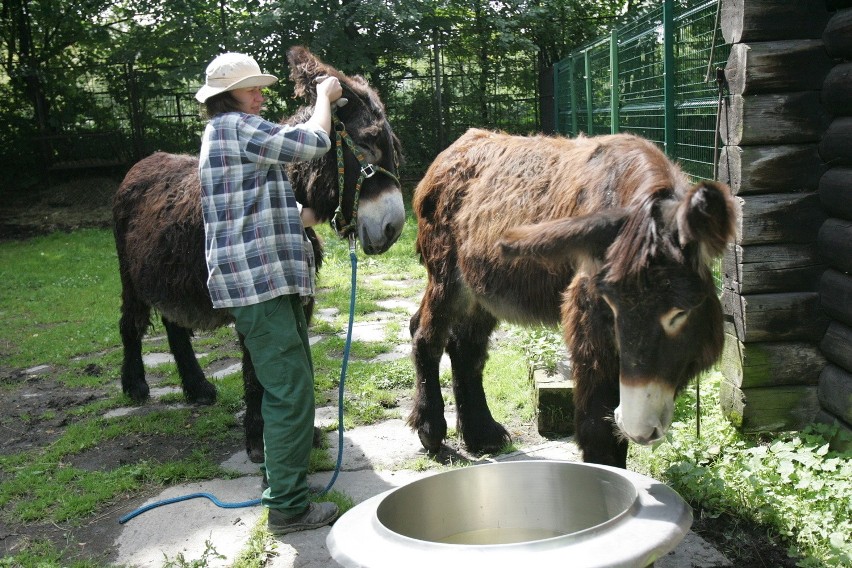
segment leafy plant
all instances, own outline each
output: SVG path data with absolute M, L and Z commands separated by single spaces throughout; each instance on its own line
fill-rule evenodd
M 755 522 L 778 534 L 790 544 L 791 552 L 805 555 L 799 564 L 804 567 L 852 565 L 852 544 L 847 537 L 852 531 L 852 520 L 849 516 L 852 504 L 852 452 L 840 453 L 829 449 L 828 440 L 837 432 L 826 426 L 815 424 L 798 433 L 778 433 L 755 436 L 740 433 L 721 415 L 718 396 L 721 373 L 713 373 L 701 381 L 702 414 L 701 437 L 697 437 L 694 417 L 695 395 L 688 390 L 678 401 L 676 419 L 664 443 L 649 452 L 636 448 L 632 450 L 632 458 L 651 475 L 667 482 L 704 515 L 731 515 Z

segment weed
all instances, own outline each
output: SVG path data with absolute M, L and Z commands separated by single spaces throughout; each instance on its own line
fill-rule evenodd
M 187 560 L 182 553 L 178 553 L 174 559 L 169 559 L 165 553 L 162 568 L 206 568 L 209 564 L 211 560 L 227 560 L 226 556 L 219 553 L 208 538 L 205 542 L 205 549 L 199 559 L 195 560 Z

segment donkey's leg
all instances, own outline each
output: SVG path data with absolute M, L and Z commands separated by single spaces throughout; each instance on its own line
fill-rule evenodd
M 216 390 L 214 385 L 205 379 L 203 372 L 197 361 L 190 339 L 190 331 L 162 317 L 171 351 L 174 357 L 180 378 L 181 377 L 184 394 L 187 401 L 200 404 L 213 404 L 216 400 Z
M 454 324 L 451 329 L 447 348 L 452 364 L 454 392 L 458 415 L 457 428 L 468 450 L 472 452 L 497 452 L 511 441 L 511 437 L 504 427 L 493 419 L 489 409 L 483 388 L 483 372 L 487 358 L 488 340 L 498 321 L 493 316 L 479 307 L 473 314 Z
M 428 451 L 434 453 L 438 452 L 447 432 L 447 424 L 444 415 L 444 404 L 439 379 L 439 363 L 445 347 L 450 323 L 446 315 L 450 312 L 445 293 L 446 287 L 435 284 L 431 279 L 427 285 L 420 307 L 410 320 L 410 330 L 412 337 L 412 355 L 416 372 L 416 385 L 414 405 L 407 422 L 409 426 L 417 431 L 423 447 Z
M 238 333 L 239 342 L 242 352 L 242 367 L 244 390 L 244 399 L 246 407 L 244 418 L 244 424 L 246 451 L 250 460 L 255 463 L 264 463 L 263 418 L 261 412 L 261 406 L 264 390 L 257 378 L 249 353 L 244 344 L 244 336 Z
M 614 409 L 619 405 L 619 374 L 617 350 L 614 339 L 612 313 L 601 299 L 594 299 L 587 292 L 588 281 L 582 280 L 573 285 L 570 296 L 572 304 L 563 308 L 563 321 L 567 322 L 565 327 L 566 341 L 570 348 L 574 389 L 575 438 L 583 454 L 583 461 L 625 468 L 628 444 L 624 438 L 618 435 L 613 416 Z
M 122 303 L 119 327 L 123 348 L 123 361 L 121 371 L 122 391 L 137 403 L 144 402 L 149 396 L 150 389 L 145 380 L 145 373 L 142 355 L 142 340 L 147 329 L 150 324 L 150 306 L 139 299 L 132 290 L 132 285 L 125 283 L 122 276 Z

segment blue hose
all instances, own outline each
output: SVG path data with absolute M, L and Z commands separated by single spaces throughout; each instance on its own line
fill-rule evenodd
M 332 477 L 326 487 L 317 495 L 324 495 L 330 491 L 336 480 L 342 465 L 344 434 L 344 399 L 343 401 L 345 379 L 350 351 L 355 308 L 357 264 L 354 238 L 349 238 L 350 260 L 352 269 L 348 327 L 340 375 L 338 403 L 338 452 L 336 464 Z M 154 508 L 196 498 L 207 498 L 217 506 L 221 508 L 241 508 L 255 506 L 261 504 L 261 498 L 246 501 L 230 503 L 221 501 L 210 493 L 202 492 L 180 496 L 159 501 L 141 507 L 119 518 L 119 524 L 123 524 L 136 517 Z

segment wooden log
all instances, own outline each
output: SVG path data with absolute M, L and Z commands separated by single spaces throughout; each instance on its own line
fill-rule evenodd
M 824 162 L 834 165 L 848 165 L 852 164 L 852 117 L 837 117 L 831 123 L 825 133 L 819 147 L 819 152 Z
M 823 206 L 831 216 L 852 220 L 852 168 L 846 167 L 836 167 L 827 171 L 821 178 L 819 182 L 819 190 L 820 200 Z
M 748 388 L 740 389 L 724 379 L 721 381 L 720 402 L 723 413 L 736 427 L 745 432 L 756 432 L 800 430 L 813 421 L 820 409 L 817 391 L 818 386 L 789 386 Z
M 739 294 L 748 294 L 778 292 L 811 291 L 816 290 L 826 265 L 818 254 L 816 244 L 792 244 L 758 245 L 744 247 L 730 243 L 722 261 L 723 279 L 723 287 Z
M 768 41 L 787 39 L 813 39 L 821 37 L 829 16 L 823 0 L 721 0 L 721 30 L 726 43 L 730 44 L 743 42 Z
M 818 144 L 797 144 L 795 145 L 748 146 L 727 146 L 722 149 L 719 162 L 719 179 L 730 186 L 734 194 L 743 195 L 811 191 L 817 189 L 820 178 L 826 169 L 821 158 Z
M 829 123 L 821 104 L 819 91 L 801 91 L 796 93 L 749 95 L 733 95 L 725 99 L 721 112 L 720 129 L 721 139 L 726 146 L 737 146 L 812 143 L 819 142 Z
M 822 36 L 828 56 L 844 59 L 852 59 L 852 9 L 844 9 L 835 13 L 828 22 Z
M 845 274 L 833 269 L 828 269 L 823 274 L 819 288 L 822 310 L 831 318 L 839 321 L 845 325 L 852 326 L 852 276 Z
M 830 113 L 836 116 L 848 116 L 852 115 L 852 62 L 837 64 L 831 69 L 826 77 L 822 87 L 822 99 L 826 109 Z
M 852 272 L 852 221 L 830 218 L 823 225 L 818 234 L 818 250 L 829 266 L 843 272 Z
M 847 326 L 837 321 L 832 321 L 827 330 L 820 343 L 820 349 L 827 360 L 848 372 L 852 373 L 852 327 Z
M 829 363 L 823 370 L 820 376 L 818 390 L 819 402 L 824 410 L 848 423 L 852 423 L 852 373 Z
M 829 439 L 829 448 L 834 451 L 840 452 L 844 452 L 852 450 L 852 428 L 848 425 L 838 418 L 821 409 L 817 414 L 815 418 L 816 423 L 824 424 L 832 428 L 836 428 L 836 433 Z
M 722 301 L 726 320 L 725 331 L 744 343 L 767 341 L 810 341 L 816 343 L 821 339 L 829 323 L 829 319 L 820 311 L 820 295 L 815 292 L 792 292 L 788 293 L 740 295 L 728 290 L 723 290 Z
M 745 388 L 798 385 L 816 385 L 819 381 L 820 374 L 826 364 L 826 359 L 814 343 L 806 342 L 765 342 L 743 343 L 733 336 L 726 334 L 724 348 L 720 366 L 723 376 L 733 385 L 739 388 Z
M 809 243 L 815 241 L 818 231 L 827 217 L 819 201 L 819 196 L 816 192 L 806 193 L 773 194 L 737 197 L 742 200 L 742 214 L 738 221 L 739 225 L 737 233 L 738 244 L 745 245 L 784 243 Z
M 834 63 L 826 54 L 822 40 L 807 39 L 734 44 L 731 49 L 725 69 L 725 74 L 731 94 L 740 95 L 749 94 L 776 93 L 813 90 L 815 85 L 821 84 Z

